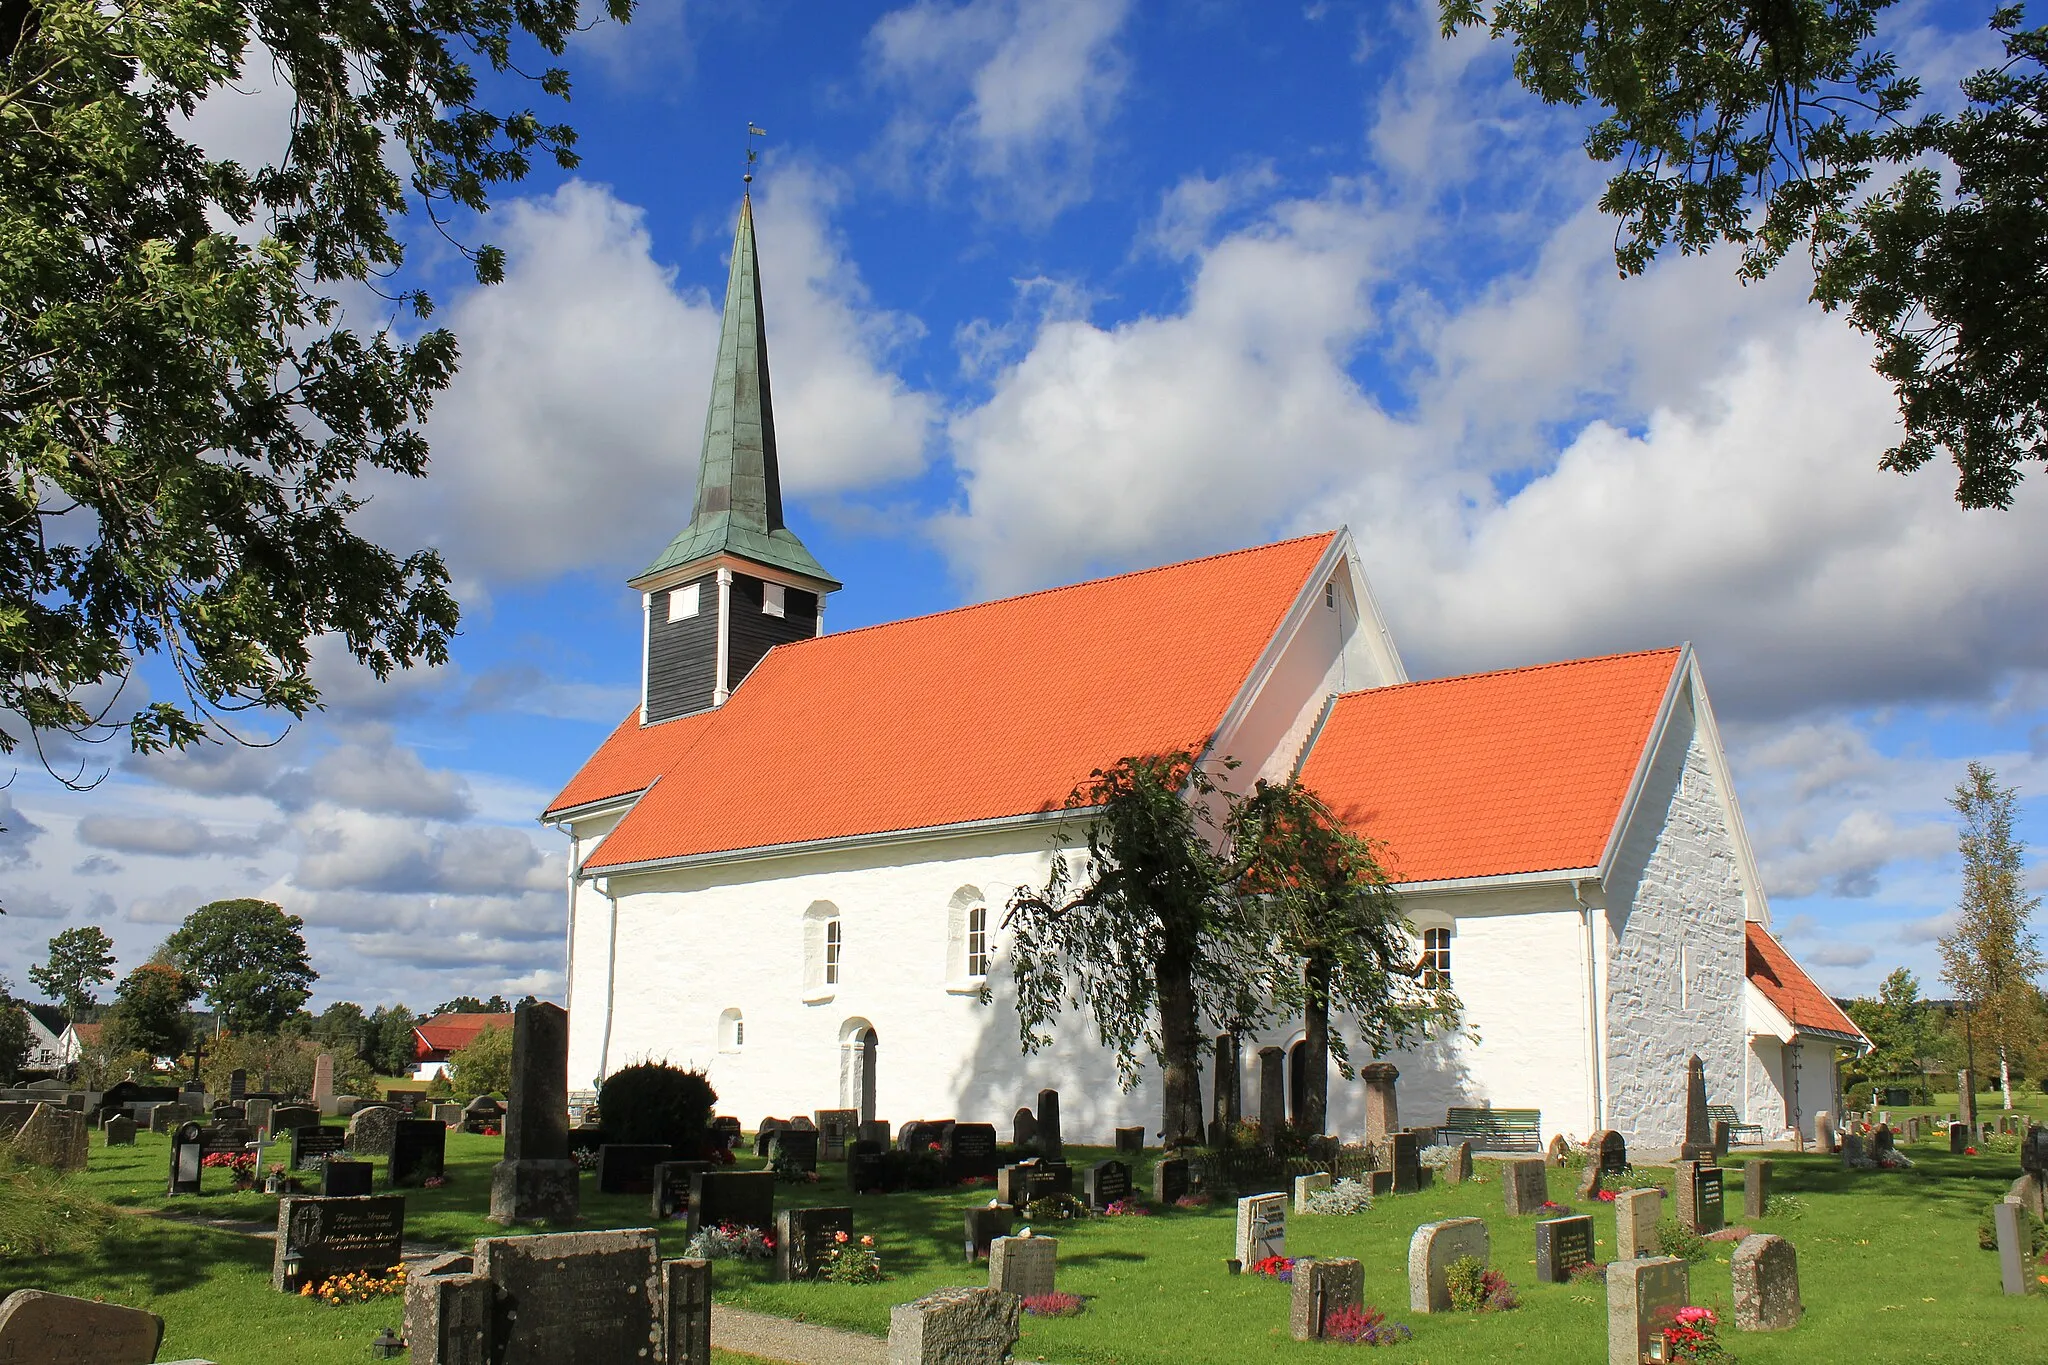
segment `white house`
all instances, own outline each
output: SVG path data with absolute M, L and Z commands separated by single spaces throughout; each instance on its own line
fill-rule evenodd
M 572 1087 L 637 1059 L 660 1057 L 708 1070 L 725 1111 L 753 1118 L 842 1105 L 890 1118 L 1003 1118 L 1043 1086 L 1057 1086 L 1070 1139 L 1106 1141 L 1115 1125 L 1157 1126 L 1157 1073 L 1126 1094 L 1084 1016 L 1069 1017 L 1049 1052 L 1021 1053 L 999 919 L 1011 891 L 1045 880 L 1055 838 L 1078 839 L 1059 807 L 1077 781 L 1121 756 L 1187 747 L 1240 760 L 1234 783 L 1298 772 L 1353 826 L 1381 841 L 1428 964 L 1449 975 L 1466 1009 L 1466 1030 L 1396 1055 L 1403 1120 L 1427 1124 L 1453 1104 L 1540 1109 L 1545 1137 L 1613 1127 L 1640 1144 L 1681 1138 L 1685 1059 L 1703 1057 L 1711 1095 L 1776 1137 L 1835 1107 L 1834 1049 L 1864 1043 L 1768 934 L 1770 915 L 1695 656 L 1682 647 L 1424 682 L 1410 682 L 1344 529 L 836 635 L 823 633 L 823 599 L 839 586 L 784 525 L 751 211 L 741 208 L 693 521 L 643 574 L 642 700 L 554 800 L 543 817 L 571 838 L 567 932 Z M 1363 1128 L 1363 1094 L 1333 1081 L 1329 1126 L 1353 1137 Z M 1300 1041 L 1284 1030 L 1247 1040 L 1243 1052 Z

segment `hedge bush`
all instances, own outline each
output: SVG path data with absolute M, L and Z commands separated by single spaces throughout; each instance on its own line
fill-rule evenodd
M 600 1087 L 598 1106 L 602 1131 L 607 1142 L 625 1144 L 664 1144 L 682 1159 L 700 1158 L 706 1148 L 709 1127 L 718 1095 L 703 1073 L 650 1061 L 633 1064 L 607 1076 Z

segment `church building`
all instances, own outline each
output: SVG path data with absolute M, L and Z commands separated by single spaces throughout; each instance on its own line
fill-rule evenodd
M 1127 1093 L 1085 1015 L 1068 1014 L 1047 1051 L 1021 1052 L 1001 920 L 1013 889 L 1045 882 L 1055 844 L 1082 840 L 1061 802 L 1092 771 L 1125 756 L 1185 748 L 1239 761 L 1232 784 L 1299 773 L 1355 829 L 1380 841 L 1421 961 L 1450 980 L 1466 1011 L 1461 1030 L 1396 1053 L 1402 1121 L 1427 1126 L 1454 1105 L 1540 1110 L 1543 1139 L 1616 1128 L 1635 1144 L 1674 1145 L 1682 1138 L 1686 1058 L 1703 1058 L 1711 1098 L 1777 1139 L 1838 1108 L 1837 1053 L 1869 1045 L 1771 934 L 1769 902 L 1746 833 L 1696 656 L 1684 646 L 1411 682 L 1345 529 L 835 634 L 824 631 L 826 598 L 841 586 L 784 523 L 752 210 L 740 207 L 692 520 L 630 585 L 642 596 L 641 701 L 565 786 L 542 817 L 570 838 L 567 946 L 571 1086 L 592 1089 L 609 1071 L 650 1057 L 705 1069 L 726 1112 L 746 1119 L 847 1106 L 867 1117 L 1002 1120 L 1046 1085 L 1059 1088 L 1068 1140 L 1107 1143 L 1115 1126 L 1157 1127 L 1157 1069 Z M 1363 1092 L 1332 1077 L 1328 1127 L 1347 1139 L 1363 1132 Z M 1241 1055 L 1301 1045 L 1298 1022 L 1243 1041 Z

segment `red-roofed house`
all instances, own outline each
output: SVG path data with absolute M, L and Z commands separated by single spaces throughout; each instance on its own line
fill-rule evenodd
M 514 1017 L 510 1012 L 446 1013 L 423 1020 L 415 1025 L 413 1079 L 429 1079 L 447 1072 L 449 1059 L 487 1029 L 511 1027 Z
M 1395 1056 L 1406 1121 L 1426 1125 L 1457 1104 L 1541 1109 L 1544 1136 L 1614 1127 L 1638 1143 L 1674 1144 L 1681 1135 L 1686 1058 L 1703 1058 L 1711 1094 L 1774 1136 L 1835 1106 L 1799 1055 L 1854 1044 L 1808 1028 L 1754 1047 L 1752 927 L 1770 918 L 1695 658 L 1677 648 L 1410 683 L 1345 530 L 827 636 L 823 600 L 839 586 L 783 524 L 750 212 L 742 210 L 692 523 L 632 584 L 643 596 L 642 701 L 568 783 L 543 817 L 571 837 L 568 941 L 571 1087 L 582 1089 L 629 1060 L 656 1055 L 707 1066 L 728 1113 L 785 1113 L 840 1106 L 899 1117 L 1007 1115 L 1041 1086 L 1059 1087 L 1066 1135 L 1091 1142 L 1158 1117 L 1156 1081 L 1126 1094 L 1084 1019 L 1073 1018 L 1047 1053 L 1020 1056 L 998 920 L 1013 888 L 1044 882 L 1064 796 L 1093 769 L 1126 755 L 1191 747 L 1242 761 L 1233 782 L 1300 773 L 1355 827 L 1381 841 L 1427 962 L 1449 974 L 1466 1008 L 1468 1031 Z M 1356 1137 L 1363 1097 L 1340 1084 L 1331 1094 L 1331 1127 Z M 1300 1030 L 1275 1029 L 1248 1046 L 1299 1047 Z

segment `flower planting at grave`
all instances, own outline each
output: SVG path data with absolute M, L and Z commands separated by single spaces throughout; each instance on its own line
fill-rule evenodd
M 686 1257 L 708 1260 L 767 1260 L 773 1257 L 775 1246 L 773 1235 L 758 1228 L 723 1224 L 716 1227 L 702 1229 L 691 1239 L 685 1252 Z
M 1178 1196 L 1173 1202 L 1176 1208 L 1184 1210 L 1197 1210 L 1206 1209 L 1212 1206 L 1214 1202 L 1213 1197 L 1205 1193 L 1191 1193 Z
M 834 1244 L 826 1252 L 824 1258 L 824 1278 L 833 1283 L 848 1284 L 866 1284 L 879 1283 L 885 1278 L 872 1236 L 864 1234 L 855 1240 L 842 1230 L 834 1233 Z
M 397 1265 L 381 1275 L 368 1271 L 353 1271 L 330 1277 L 317 1283 L 309 1282 L 300 1287 L 300 1296 L 333 1306 L 362 1303 L 385 1297 L 403 1296 L 408 1274 L 403 1265 Z
M 1570 1206 L 1561 1205 L 1553 1201 L 1545 1200 L 1536 1211 L 1536 1216 L 1546 1219 L 1573 1215 L 1574 1211 Z
M 1057 1291 L 1043 1294 L 1027 1296 L 1022 1300 L 1022 1309 L 1025 1314 L 1036 1317 L 1071 1317 L 1079 1315 L 1085 1307 L 1084 1298 L 1075 1294 Z
M 578 1147 L 571 1152 L 580 1172 L 587 1173 L 593 1173 L 597 1171 L 599 1163 L 599 1154 L 596 1149 L 587 1147 Z
M 795 1157 L 778 1157 L 772 1168 L 777 1183 L 798 1184 L 817 1184 L 821 1178 L 817 1170 L 804 1168 Z
M 1091 1212 L 1085 1202 L 1072 1194 L 1050 1193 L 1029 1201 L 1021 1211 L 1025 1221 L 1033 1223 L 1076 1221 L 1087 1219 Z
M 1465 1256 L 1453 1261 L 1445 1270 L 1445 1280 L 1453 1309 L 1480 1313 L 1507 1311 L 1520 1307 L 1520 1300 L 1504 1273 L 1490 1268 L 1476 1256 Z
M 1607 1266 L 1597 1261 L 1587 1261 L 1574 1266 L 1568 1273 L 1568 1280 L 1573 1283 L 1604 1282 Z
M 255 1155 L 248 1153 L 217 1152 L 203 1156 L 202 1165 L 210 1169 L 223 1169 L 231 1171 L 237 1179 L 253 1179 L 256 1162 Z
M 1284 1283 L 1291 1283 L 1293 1276 L 1294 1258 L 1276 1255 L 1266 1257 L 1254 1262 L 1245 1268 L 1247 1273 L 1269 1277 Z
M 1152 1211 L 1148 1206 L 1134 1198 L 1128 1198 L 1113 1201 L 1102 1210 L 1102 1217 L 1137 1217 L 1150 1216 Z
M 1718 1360 L 1733 1365 L 1733 1361 L 1717 1338 L 1716 1329 L 1719 1320 L 1710 1308 L 1689 1305 L 1676 1311 L 1672 1325 L 1663 1329 L 1664 1358 L 1670 1361 Z
M 1329 1189 L 1314 1190 L 1307 1196 L 1306 1211 L 1317 1215 L 1349 1216 L 1368 1212 L 1373 1207 L 1369 1186 L 1364 1182 L 1349 1177 L 1337 1180 Z
M 1370 1346 L 1390 1346 L 1411 1340 L 1414 1333 L 1407 1326 L 1387 1321 L 1385 1313 L 1369 1305 L 1341 1307 L 1326 1314 L 1323 1325 L 1323 1339 L 1351 1345 Z
M 1663 1255 L 1675 1257 L 1691 1262 L 1698 1262 L 1707 1258 L 1711 1250 L 1705 1238 L 1675 1218 L 1664 1218 L 1658 1224 L 1658 1244 Z

